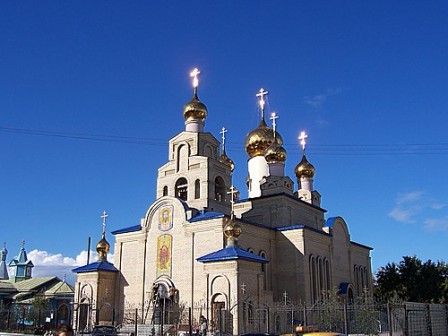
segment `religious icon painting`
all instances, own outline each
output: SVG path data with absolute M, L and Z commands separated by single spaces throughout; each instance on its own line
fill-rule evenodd
M 167 231 L 171 229 L 173 226 L 173 206 L 171 205 L 169 206 L 164 206 L 159 209 L 159 222 L 158 226 L 159 230 L 163 231 Z
M 171 268 L 172 246 L 172 236 L 167 234 L 159 236 L 157 240 L 157 276 L 165 275 L 171 277 Z

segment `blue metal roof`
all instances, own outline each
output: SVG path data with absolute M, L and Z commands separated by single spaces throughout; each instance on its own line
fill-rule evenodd
M 348 293 L 348 289 L 350 285 L 350 283 L 346 282 L 342 282 L 341 284 L 340 282 L 338 294 L 346 294 Z
M 115 272 L 119 272 L 117 268 L 111 263 L 107 261 L 96 261 L 98 262 L 91 263 L 87 265 L 72 269 L 72 272 L 77 273 L 82 273 L 98 271 L 100 270 L 103 271 Z
M 203 256 L 197 259 L 197 261 L 205 263 L 210 262 L 215 262 L 231 260 L 244 260 L 262 263 L 268 263 L 269 261 L 262 257 L 249 252 L 238 247 L 227 247 L 222 249 Z
M 113 235 L 125 233 L 139 231 L 141 229 L 141 225 L 137 225 L 133 226 L 121 229 L 116 230 L 111 232 Z
M 225 214 L 218 212 L 209 211 L 205 211 L 201 210 L 196 216 L 190 219 L 189 220 L 190 223 L 205 220 L 218 218 L 222 218 L 226 216 Z
M 327 218 L 326 225 L 328 227 L 333 227 L 334 223 L 336 220 L 336 219 L 340 218 L 339 216 L 337 217 L 332 217 L 328 219 Z

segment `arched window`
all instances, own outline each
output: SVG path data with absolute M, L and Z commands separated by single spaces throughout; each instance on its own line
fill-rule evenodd
M 201 180 L 197 179 L 195 181 L 195 199 L 199 199 L 200 197 L 200 181 Z
M 187 181 L 185 178 L 181 178 L 177 180 L 175 187 L 175 196 L 181 199 L 186 201 L 187 200 L 188 190 L 188 186 Z
M 168 194 L 168 188 L 169 187 L 165 186 L 163 188 L 163 196 L 167 196 Z
M 328 259 L 325 260 L 326 274 L 326 289 L 329 290 L 331 289 L 331 282 L 330 265 Z
M 189 146 L 183 144 L 178 147 L 177 152 L 177 171 L 184 171 L 188 170 L 188 160 L 190 153 Z
M 311 295 L 311 302 L 314 303 L 317 301 L 317 279 L 316 260 L 314 256 L 311 256 L 310 259 L 310 275 Z
M 220 202 L 224 202 L 225 200 L 225 187 L 224 180 L 222 179 L 223 178 L 219 176 L 215 178 L 215 200 Z
M 318 262 L 318 281 L 319 279 L 318 286 L 318 294 L 320 298 L 322 296 L 322 292 L 324 289 L 324 275 L 323 266 L 323 262 L 321 257 L 319 257 Z

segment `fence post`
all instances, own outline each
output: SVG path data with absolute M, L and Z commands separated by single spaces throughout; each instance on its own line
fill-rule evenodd
M 303 325 L 306 326 L 307 326 L 307 313 L 306 304 L 304 304 L 303 307 Z
M 344 333 L 347 334 L 348 334 L 348 318 L 347 309 L 347 305 L 348 304 L 344 303 L 343 312 L 344 310 Z
M 431 317 L 430 304 L 427 304 L 426 307 L 426 318 L 428 335 L 431 336 L 432 336 L 432 332 Z
M 270 331 L 270 310 L 268 305 L 267 310 L 267 328 L 266 332 L 269 333 Z M 447 312 L 448 314 L 448 309 Z
M 192 328 L 192 309 L 190 306 L 188 309 L 189 326 L 189 336 L 192 336 L 193 331 Z
M 134 329 L 134 332 L 136 336 L 137 336 L 138 330 L 138 308 L 136 308 L 135 311 Z
M 408 327 L 409 329 L 408 313 L 406 304 L 404 304 L 405 325 L 405 329 L 404 334 L 405 336 L 409 336 L 409 332 Z
M 390 302 L 388 302 L 386 308 L 387 306 L 387 319 L 389 332 L 389 336 L 393 336 L 393 325 L 392 314 Z M 380 322 L 381 324 L 381 321 Z

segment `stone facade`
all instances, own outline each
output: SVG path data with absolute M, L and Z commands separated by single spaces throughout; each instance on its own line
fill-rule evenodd
M 99 311 L 100 304 L 108 303 L 115 310 L 115 317 L 100 313 L 82 322 L 80 312 L 77 327 L 103 322 L 108 318 L 115 323 L 123 323 L 126 308 L 140 310 L 139 323 L 152 324 L 154 320 L 145 317 L 145 310 L 169 309 L 180 304 L 190 307 L 203 307 L 202 314 L 209 320 L 209 331 L 222 331 L 235 334 L 243 332 L 247 317 L 247 303 L 253 307 L 268 306 L 284 299 L 286 294 L 291 301 L 312 304 L 319 300 L 324 292 L 336 289 L 349 300 L 372 287 L 370 259 L 371 248 L 351 241 L 347 225 L 341 217 L 324 218 L 326 211 L 320 207 L 321 196 L 313 187 L 314 167 L 306 161 L 307 167 L 296 167 L 299 189 L 294 192 L 294 182 L 282 173 L 286 152 L 275 137 L 269 138 L 271 130 L 264 122 L 250 134 L 267 134 L 265 142 L 271 152 L 267 162 L 254 138 L 247 140 L 253 148 L 249 162 L 249 188 L 260 188 L 248 192 L 259 196 L 235 201 L 233 208 L 230 190 L 233 167 L 227 157 L 220 156 L 220 145 L 214 136 L 203 131 L 207 111 L 205 105 L 199 102 L 195 86 L 194 99 L 183 109 L 189 111 L 185 121 L 186 130 L 169 140 L 168 161 L 158 169 L 157 198 L 138 225 L 114 231 L 114 265 L 92 267 L 79 271 L 75 297 L 79 306 L 82 300 L 92 300 L 91 309 Z M 267 175 L 256 181 L 261 170 Z M 167 315 L 165 324 L 175 323 Z M 226 154 L 223 143 L 221 153 Z M 281 155 L 275 155 L 278 148 Z M 276 174 L 268 174 L 275 169 Z

